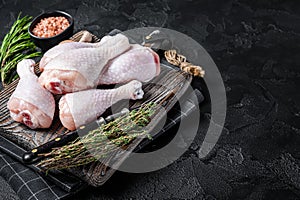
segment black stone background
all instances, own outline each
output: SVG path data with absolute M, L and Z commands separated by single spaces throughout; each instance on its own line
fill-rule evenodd
M 135 1 L 124 0 L 120 1 L 114 0 L 92 1 L 85 0 L 65 1 L 54 0 L 50 1 L 40 0 L 29 1 L 19 0 L 0 0 L 0 38 L 2 39 L 19 12 L 35 16 L 44 10 L 62 9 L 74 16 L 76 21 L 75 30 L 87 29 L 100 37 L 114 28 L 122 30 L 145 26 L 156 26 L 170 28 L 184 33 L 190 36 L 206 48 L 218 66 L 225 83 L 228 101 L 228 110 L 225 129 L 215 149 L 210 156 L 203 160 L 198 159 L 198 150 L 201 143 L 201 134 L 196 138 L 189 150 L 178 161 L 164 169 L 155 172 L 143 174 L 130 174 L 118 172 L 101 188 L 88 188 L 71 199 L 208 199 L 245 199 L 249 200 L 272 199 L 300 199 L 300 96 L 299 92 L 300 76 L 300 2 L 296 0 L 193 0 L 174 1 L 170 0 Z M 19 199 L 1 178 L 0 199 Z M 210 115 L 204 115 L 202 129 Z

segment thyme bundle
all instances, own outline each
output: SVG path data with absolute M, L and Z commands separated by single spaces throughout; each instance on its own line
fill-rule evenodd
M 143 136 L 147 136 L 151 138 L 145 129 L 145 128 L 150 122 L 151 118 L 158 108 L 155 103 L 148 103 L 135 110 L 131 111 L 128 115 L 122 116 L 107 124 L 102 125 L 81 138 L 78 138 L 72 142 L 64 146 L 56 148 L 53 148 L 51 152 L 40 155 L 47 158 L 43 160 L 37 165 L 46 171 L 54 169 L 64 169 L 88 164 L 107 157 L 120 148 L 125 149 L 135 138 Z
M 41 52 L 37 52 L 35 44 L 31 41 L 30 36 L 27 30 L 30 24 L 32 17 L 28 16 L 21 18 L 20 17 L 21 14 L 19 14 L 17 20 L 13 24 L 10 30 L 3 39 L 2 44 L 0 49 L 1 79 L 4 84 L 9 84 L 19 76 L 16 72 L 16 66 L 19 61 L 26 59 L 37 57 L 41 55 Z

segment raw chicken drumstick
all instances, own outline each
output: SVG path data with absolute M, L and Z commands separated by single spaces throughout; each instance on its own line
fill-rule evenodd
M 130 50 L 117 57 L 110 61 L 105 67 L 99 79 L 98 85 L 109 84 L 121 83 L 125 83 L 133 80 L 137 80 L 143 82 L 147 82 L 149 81 L 160 73 L 160 59 L 158 55 L 151 49 L 137 44 L 131 45 Z
M 60 112 L 59 116 L 62 123 L 66 128 L 70 130 L 74 130 L 79 127 L 90 122 L 97 119 L 107 108 L 111 106 L 115 103 L 123 99 L 132 99 L 134 100 L 142 98 L 144 93 L 141 88 L 142 86 L 141 82 L 134 80 L 116 89 L 102 90 L 98 89 L 94 89 L 82 91 L 74 93 L 70 93 L 65 95 L 60 99 L 59 106 Z
M 39 66 L 41 72 L 42 72 L 47 64 L 53 59 L 63 53 L 67 51 L 84 48 L 96 48 L 103 44 L 106 40 L 112 37 L 113 36 L 105 36 L 100 40 L 102 41 L 95 43 L 81 42 L 77 42 L 71 41 L 73 42 L 68 42 L 57 45 L 50 49 L 46 52 L 45 53 L 41 59 Z
M 36 63 L 30 59 L 25 59 L 18 63 L 17 68 L 17 73 L 19 74 L 20 80 L 15 90 L 9 100 L 7 106 L 10 111 L 10 115 L 14 120 L 24 124 L 32 129 L 39 128 L 47 128 L 51 125 L 55 109 L 55 103 L 54 98 L 51 93 L 41 86 L 38 82 L 38 78 L 35 74 L 33 65 Z
M 98 82 L 99 77 L 102 70 L 108 61 L 124 52 L 130 48 L 130 45 L 127 37 L 121 34 L 117 35 L 109 38 L 103 42 L 103 44 L 96 48 L 82 48 L 70 50 L 63 53 L 55 57 L 47 63 L 45 67 L 43 72 L 39 78 L 40 84 L 51 92 L 55 94 L 61 94 L 79 91 L 92 88 L 96 86 Z

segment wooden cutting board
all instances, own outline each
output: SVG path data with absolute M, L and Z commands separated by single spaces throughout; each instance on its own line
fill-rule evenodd
M 68 130 L 64 128 L 59 120 L 58 112 L 56 112 L 51 128 L 45 129 L 32 130 L 24 125 L 14 121 L 10 116 L 9 111 L 7 108 L 7 103 L 11 95 L 15 89 L 18 83 L 18 79 L 4 88 L 0 93 L 0 134 L 6 138 L 14 142 L 24 149 L 28 150 L 43 144 L 53 139 L 58 136 L 68 133 Z M 130 101 L 130 106 L 136 106 L 154 97 L 159 95 L 163 92 L 171 91 L 175 91 L 176 95 L 168 99 L 163 106 L 166 111 L 170 111 L 177 101 L 186 91 L 192 80 L 192 76 L 180 70 L 176 67 L 169 64 L 164 60 L 163 55 L 160 55 L 162 62 L 160 75 L 152 80 L 150 84 L 144 84 L 143 89 L 145 93 L 144 98 L 140 101 L 134 102 Z M 103 184 L 111 177 L 115 170 L 108 167 L 105 164 L 109 163 L 118 166 L 128 157 L 131 151 L 133 151 L 142 140 L 142 138 L 138 138 L 129 145 L 127 151 L 117 152 L 103 161 L 104 163 L 97 162 L 84 166 L 68 170 L 73 174 L 79 177 L 91 185 L 95 186 L 99 186 Z M 162 114 L 158 114 L 153 118 L 148 127 L 149 133 L 164 116 Z M 70 40 L 79 41 L 83 33 L 83 30 L 74 35 Z M 120 103 L 113 107 L 120 110 L 126 105 L 123 103 Z M 93 42 L 98 42 L 99 40 L 97 37 L 93 35 Z M 39 73 L 37 64 L 36 69 L 36 73 Z

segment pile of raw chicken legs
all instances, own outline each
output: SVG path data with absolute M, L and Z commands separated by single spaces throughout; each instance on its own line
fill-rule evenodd
M 11 115 L 14 120 L 24 124 L 32 129 L 41 128 L 50 128 L 54 117 L 55 109 L 59 109 L 59 118 L 65 128 L 73 130 L 94 120 L 101 115 L 104 111 L 115 103 L 123 99 L 130 99 L 134 100 L 143 98 L 142 82 L 147 82 L 160 73 L 160 60 L 158 55 L 149 48 L 136 44 L 130 44 L 128 38 L 120 33 L 114 36 L 104 36 L 99 43 L 77 42 L 68 42 L 62 43 L 48 50 L 41 59 L 39 66 L 42 73 L 39 77 L 34 73 L 34 69 L 35 61 L 28 59 L 21 61 L 17 66 L 17 72 L 20 78 L 19 82 L 7 105 Z M 99 85 L 109 85 L 119 83 L 124 85 L 113 89 L 95 89 Z M 56 108 L 54 95 L 62 95 Z

